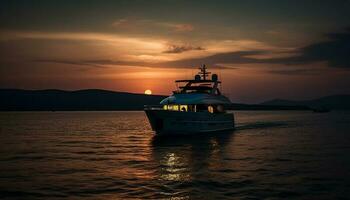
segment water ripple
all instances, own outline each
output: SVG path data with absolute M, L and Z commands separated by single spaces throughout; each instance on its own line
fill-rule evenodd
M 350 114 L 330 112 L 323 115 L 315 115 L 310 112 L 283 111 L 265 112 L 241 111 L 236 113 L 237 131 L 193 136 L 165 137 L 154 137 L 144 112 L 41 112 L 12 113 L 10 121 L 6 113 L 0 113 L 0 193 L 2 198 L 9 199 L 345 199 L 349 197 L 350 173 L 350 142 Z

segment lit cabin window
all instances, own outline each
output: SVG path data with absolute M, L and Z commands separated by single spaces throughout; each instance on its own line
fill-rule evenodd
M 176 111 L 180 111 L 187 112 L 188 110 L 188 105 L 164 105 L 163 108 L 163 110 Z
M 211 113 L 215 112 L 214 111 L 213 106 L 208 106 L 208 111 Z
M 180 111 L 187 112 L 188 108 L 187 109 L 187 105 L 180 105 Z
M 167 110 L 175 111 L 179 111 L 179 106 L 177 105 L 167 105 Z

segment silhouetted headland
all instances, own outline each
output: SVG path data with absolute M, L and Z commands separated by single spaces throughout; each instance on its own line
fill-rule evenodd
M 158 95 L 149 95 L 110 91 L 106 90 L 92 89 L 72 91 L 56 90 L 52 89 L 48 90 L 32 90 L 10 89 L 0 89 L 0 110 L 3 111 L 82 111 L 127 110 L 142 110 L 145 105 L 157 105 L 166 96 Z M 311 110 L 314 108 L 325 108 L 335 110 L 350 109 L 350 95 L 336 95 L 334 96 L 329 96 L 318 99 L 307 101 L 298 101 L 280 100 L 278 99 L 265 102 L 261 104 L 247 104 L 233 103 L 226 109 L 235 110 Z
M 328 96 L 316 99 L 311 100 L 299 101 L 295 101 L 279 99 L 276 99 L 269 101 L 264 102 L 260 105 L 269 106 L 282 106 L 280 105 L 287 106 L 305 106 L 310 108 L 314 110 L 327 110 L 325 109 L 332 110 L 350 110 L 350 95 L 330 95 L 332 96 Z
M 52 90 L 30 90 L 8 89 L 0 89 L 0 110 L 5 111 L 75 111 L 110 110 L 142 110 L 145 104 L 157 104 L 165 97 L 157 95 L 149 95 L 110 91 L 106 90 L 92 89 L 74 91 Z

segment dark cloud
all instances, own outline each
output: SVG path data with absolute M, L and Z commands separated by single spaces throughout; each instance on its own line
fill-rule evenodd
M 246 57 L 248 56 L 257 55 L 265 53 L 265 51 L 238 51 L 236 52 L 232 52 L 216 54 L 215 55 L 199 58 L 189 59 L 185 59 L 181 60 L 162 63 L 162 65 L 172 67 L 179 67 L 188 66 L 186 67 L 194 66 L 198 66 L 202 64 L 206 64 L 210 66 L 219 67 L 224 67 L 220 64 L 228 63 L 226 64 L 233 64 L 252 63 L 256 63 L 257 59 Z
M 164 63 L 167 66 L 175 67 L 184 66 L 192 66 L 201 64 L 205 63 L 209 65 L 216 66 L 220 66 L 220 64 L 257 64 L 261 63 L 274 64 L 282 64 L 291 65 L 306 64 L 323 61 L 328 63 L 328 67 L 346 68 L 350 68 L 350 28 L 347 28 L 346 31 L 339 33 L 330 33 L 326 35 L 328 38 L 327 40 L 309 45 L 291 52 L 297 54 L 294 56 L 279 58 L 262 59 L 252 58 L 251 56 L 259 55 L 269 53 L 268 51 L 241 51 L 235 52 L 221 53 L 206 57 L 201 58 L 187 59 Z
M 205 50 L 205 48 L 199 46 L 183 45 L 169 45 L 167 50 L 162 52 L 165 53 L 181 53 L 186 51 L 197 50 Z
M 288 57 L 263 59 L 253 58 L 253 56 L 271 53 L 271 52 L 262 50 L 244 51 L 221 53 L 205 57 L 185 59 L 167 62 L 159 63 L 132 62 L 126 61 L 102 60 L 104 59 L 74 61 L 70 60 L 34 60 L 38 62 L 51 62 L 56 63 L 81 65 L 95 67 L 104 67 L 107 65 L 120 65 L 154 67 L 170 67 L 183 68 L 202 65 L 200 64 L 206 64 L 213 67 L 230 68 L 234 68 L 236 64 L 272 64 L 295 65 L 308 64 L 322 61 L 327 62 L 329 67 L 350 68 L 350 27 L 345 32 L 339 33 L 331 33 L 327 34 L 328 40 L 309 45 L 291 52 L 297 55 Z M 170 45 L 168 50 L 162 53 L 180 53 L 193 50 L 204 50 L 204 48 L 187 45 Z M 294 70 L 272 70 L 271 73 L 296 75 L 297 74 L 311 74 L 312 69 L 296 69 Z
M 338 33 L 332 33 L 326 34 L 328 40 L 319 42 L 297 49 L 294 53 L 298 54 L 295 56 L 280 58 L 264 59 L 255 61 L 258 63 L 265 63 L 288 64 L 286 65 L 295 64 L 305 64 L 317 62 L 327 62 L 329 67 L 342 68 L 350 68 L 350 28 L 346 28 L 344 32 Z
M 96 63 L 84 61 L 79 61 L 65 60 L 43 59 L 36 59 L 38 60 L 33 60 L 33 62 L 37 62 L 50 63 L 65 64 L 76 65 L 92 67 L 97 68 L 102 68 L 105 66 L 98 64 L 100 63 Z
M 128 65 L 141 66 L 145 66 L 145 63 L 141 62 L 135 62 L 117 61 L 105 59 L 87 60 L 68 60 L 44 59 L 39 59 L 37 60 L 32 60 L 35 62 L 40 62 L 53 63 L 64 64 L 77 65 L 90 67 L 99 68 L 105 68 L 109 65 L 117 65 L 121 66 Z
M 315 75 L 320 74 L 321 71 L 320 70 L 312 69 L 274 69 L 270 70 L 265 71 L 272 74 L 285 75 Z
M 80 66 L 95 67 L 97 68 L 106 67 L 109 65 L 118 66 L 133 66 L 163 68 L 163 67 L 186 68 L 195 66 L 199 66 L 203 64 L 206 64 L 212 67 L 222 68 L 226 68 L 235 69 L 234 65 L 227 67 L 227 65 L 223 66 L 222 64 L 238 64 L 264 62 L 258 59 L 252 58 L 247 57 L 249 56 L 258 55 L 266 53 L 266 51 L 236 51 L 238 52 L 233 52 L 217 54 L 210 56 L 199 58 L 195 58 L 179 60 L 167 62 L 159 63 L 151 63 L 139 62 L 123 61 L 104 59 L 77 60 L 42 59 L 32 60 L 35 62 L 42 62 L 63 64 L 80 65 Z
M 56 59 L 39 59 L 35 60 L 31 60 L 34 62 L 54 63 L 63 64 L 78 65 L 82 66 L 100 68 L 105 68 L 109 66 L 107 65 L 120 66 L 148 66 L 149 68 L 149 64 L 142 62 L 134 62 L 124 61 L 120 61 L 105 59 L 101 59 L 81 60 L 68 60 L 60 59 L 62 60 Z
M 327 34 L 329 40 L 327 41 L 316 43 L 305 47 L 300 50 L 302 56 L 294 58 L 297 61 L 306 62 L 323 61 L 327 61 L 329 66 L 332 67 L 350 68 L 350 28 L 347 28 L 345 32 L 339 33 L 333 33 Z

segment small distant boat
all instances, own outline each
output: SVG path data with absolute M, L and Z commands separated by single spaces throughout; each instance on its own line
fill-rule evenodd
M 216 74 L 212 74 L 211 79 L 207 79 L 210 73 L 204 65 L 199 68 L 200 72 L 196 75 L 193 80 L 176 80 L 178 88 L 172 95 L 162 100 L 159 106 L 145 106 L 145 112 L 148 118 L 152 128 L 158 135 L 175 134 L 189 134 L 233 130 L 235 126 L 234 117 L 233 113 L 227 113 L 225 109 L 225 105 L 231 104 L 230 100 L 222 94 L 219 88 L 220 82 Z

